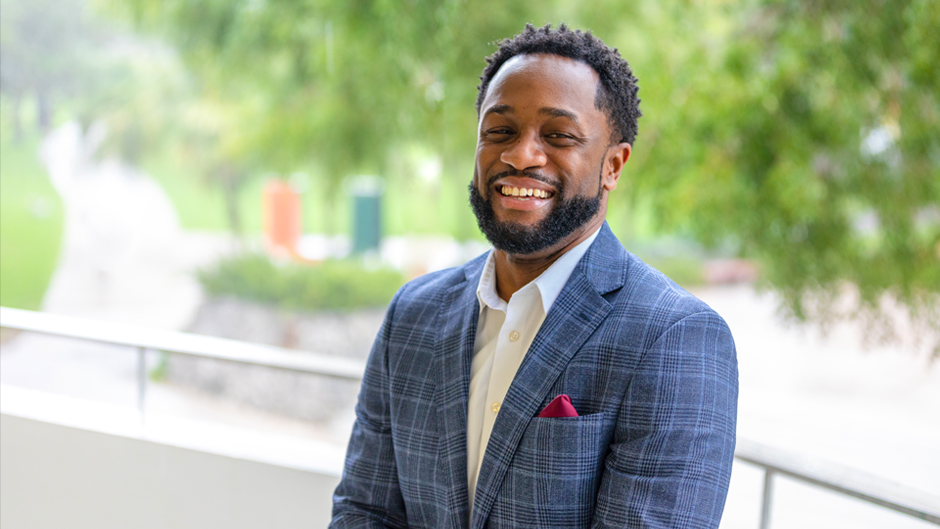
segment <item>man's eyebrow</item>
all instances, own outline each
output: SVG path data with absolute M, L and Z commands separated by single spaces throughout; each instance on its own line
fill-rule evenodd
M 576 124 L 580 124 L 579 120 L 576 114 L 570 111 L 564 109 L 551 107 L 544 107 L 539 110 L 539 114 L 547 115 L 553 117 L 561 117 L 568 118 Z
M 489 108 L 485 111 L 484 116 L 492 113 L 499 114 L 506 114 L 512 112 L 514 108 L 506 104 L 499 104 L 493 106 Z
M 541 114 L 553 117 L 561 117 L 568 118 L 576 124 L 580 125 L 580 122 L 576 114 L 570 111 L 564 109 L 552 107 L 544 107 L 537 111 Z M 505 104 L 498 104 L 489 108 L 484 112 L 484 116 L 492 113 L 501 115 L 510 113 L 515 110 L 512 106 Z

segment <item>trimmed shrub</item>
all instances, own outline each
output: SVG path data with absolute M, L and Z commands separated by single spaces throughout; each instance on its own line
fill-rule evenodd
M 215 296 L 228 296 L 271 304 L 287 309 L 304 311 L 337 310 L 384 307 L 404 281 L 403 274 L 391 269 L 366 267 L 356 260 L 328 261 L 315 265 L 287 264 L 279 266 L 262 254 L 246 254 L 223 259 L 210 268 L 199 271 L 198 278 L 208 295 Z

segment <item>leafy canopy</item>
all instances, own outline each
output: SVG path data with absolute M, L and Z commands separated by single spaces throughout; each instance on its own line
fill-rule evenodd
M 836 304 L 850 284 L 858 296 L 847 315 L 878 318 L 886 300 L 898 300 L 916 322 L 940 332 L 937 299 L 940 287 L 940 82 L 940 3 L 930 0 L 866 1 L 754 0 L 631 2 L 600 0 L 589 4 L 426 0 L 282 1 L 268 0 L 130 0 L 108 5 L 174 45 L 197 80 L 202 94 L 234 117 L 219 138 L 223 155 L 237 164 L 285 174 L 298 168 L 316 168 L 336 183 L 348 175 L 365 172 L 385 173 L 395 155 L 417 144 L 441 155 L 446 177 L 467 181 L 474 150 L 476 117 L 473 108 L 477 77 L 496 40 L 516 33 L 527 23 L 563 22 L 589 29 L 622 52 L 639 77 L 644 118 L 620 191 L 611 199 L 611 218 L 626 219 L 623 231 L 629 234 L 636 210 L 649 210 L 659 230 L 684 233 L 759 261 L 767 285 L 781 292 L 795 316 L 823 318 L 841 314 Z

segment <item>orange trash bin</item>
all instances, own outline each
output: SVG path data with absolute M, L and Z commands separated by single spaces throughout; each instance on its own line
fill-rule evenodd
M 301 206 L 298 192 L 288 183 L 282 180 L 270 180 L 265 185 L 262 198 L 263 216 L 263 228 L 265 244 L 270 254 L 278 256 L 294 256 L 301 233 Z

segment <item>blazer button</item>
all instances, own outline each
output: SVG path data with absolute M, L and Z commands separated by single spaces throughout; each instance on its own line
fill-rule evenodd
M 498 413 L 500 409 L 501 405 L 499 402 L 494 402 L 491 407 L 491 408 L 494 413 Z

